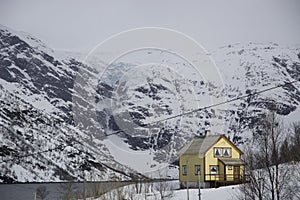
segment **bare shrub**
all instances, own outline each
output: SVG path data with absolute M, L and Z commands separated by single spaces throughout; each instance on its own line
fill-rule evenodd
M 36 190 L 36 195 L 37 199 L 44 200 L 45 200 L 49 193 L 49 191 L 47 191 L 47 187 L 45 186 L 39 186 Z

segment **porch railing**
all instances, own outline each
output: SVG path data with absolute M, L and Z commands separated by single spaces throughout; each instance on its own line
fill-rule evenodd
M 247 182 L 248 178 L 247 179 L 247 175 L 239 174 L 205 174 L 205 181 L 211 181 L 228 182 L 239 182 L 237 183 Z

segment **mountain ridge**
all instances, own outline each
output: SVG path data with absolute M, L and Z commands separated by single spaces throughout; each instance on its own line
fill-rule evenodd
M 0 115 L 2 131 L 0 149 L 2 160 L 13 159 L 19 153 L 29 154 L 37 150 L 42 151 L 59 145 L 53 136 L 58 137 L 66 148 L 48 155 L 25 158 L 16 163 L 10 161 L 2 163 L 3 172 L 0 177 L 3 182 L 20 181 L 39 181 L 80 180 L 93 178 L 97 180 L 113 179 L 120 175 L 120 179 L 145 178 L 141 173 L 158 170 L 177 160 L 176 152 L 194 136 L 199 135 L 207 128 L 211 128 L 214 133 L 227 135 L 236 144 L 242 146 L 250 142 L 252 129 L 261 118 L 266 110 L 275 104 L 279 115 L 285 116 L 299 111 L 300 95 L 300 83 L 285 85 L 273 92 L 250 96 L 245 99 L 240 99 L 225 106 L 207 109 L 180 118 L 176 118 L 145 127 L 146 124 L 203 107 L 212 103 L 211 97 L 218 102 L 248 94 L 276 85 L 300 79 L 300 47 L 282 47 L 277 44 L 256 44 L 250 43 L 244 46 L 240 44 L 225 46 L 211 53 L 223 78 L 224 86 L 218 87 L 204 77 L 194 76 L 192 71 L 188 71 L 187 64 L 179 60 L 166 62 L 167 53 L 155 58 L 157 52 L 141 52 L 137 55 L 151 56 L 168 65 L 153 64 L 142 67 L 135 63 L 117 62 L 100 77 L 98 71 L 90 65 L 71 57 L 66 59 L 58 58 L 55 53 L 38 39 L 0 26 L 0 94 L 1 106 Z M 139 165 L 127 157 L 140 157 L 146 158 Z M 114 138 L 109 135 L 117 132 Z M 14 152 L 11 146 L 19 150 Z M 31 163 L 25 159 L 31 159 Z

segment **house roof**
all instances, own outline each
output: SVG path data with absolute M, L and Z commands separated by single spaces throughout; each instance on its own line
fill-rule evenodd
M 243 160 L 239 158 L 219 158 L 219 159 L 223 164 L 228 165 L 243 165 L 245 164 Z
M 220 135 L 208 135 L 210 136 L 202 137 L 196 137 L 192 139 L 189 143 L 180 150 L 179 149 L 178 155 L 187 154 L 195 154 L 204 155 L 208 149 L 218 141 L 220 137 Z
M 191 140 L 188 144 L 181 149 L 179 150 L 178 155 L 189 154 L 199 154 L 200 156 L 204 156 L 207 151 L 216 143 L 222 138 L 223 138 L 229 142 L 235 148 L 242 154 L 244 153 L 237 147 L 224 135 L 207 135 L 209 136 L 201 137 L 196 137 Z

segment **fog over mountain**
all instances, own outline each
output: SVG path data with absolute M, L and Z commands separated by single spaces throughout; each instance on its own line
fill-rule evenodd
M 285 1 L 277 0 L 268 0 L 262 1 L 258 0 L 244 1 L 237 0 L 219 1 L 192 0 L 187 3 L 179 1 L 168 0 L 164 1 L 143 1 L 129 0 L 120 2 L 118 1 L 105 1 L 91 0 L 87 1 L 73 0 L 66 0 L 62 1 L 58 0 L 43 2 L 36 0 L 30 0 L 24 1 L 20 0 L 0 1 L 0 23 L 16 30 L 27 32 L 36 36 L 44 42 L 54 49 L 76 50 L 80 50 L 84 49 L 88 51 L 111 36 L 130 29 L 146 27 L 158 27 L 167 28 L 181 32 L 193 38 L 208 50 L 212 51 L 221 46 L 236 43 L 263 42 L 261 43 L 274 42 L 281 44 L 299 44 L 300 27 L 298 20 L 300 17 L 299 11 L 300 7 L 300 2 L 296 0 L 289 0 Z

